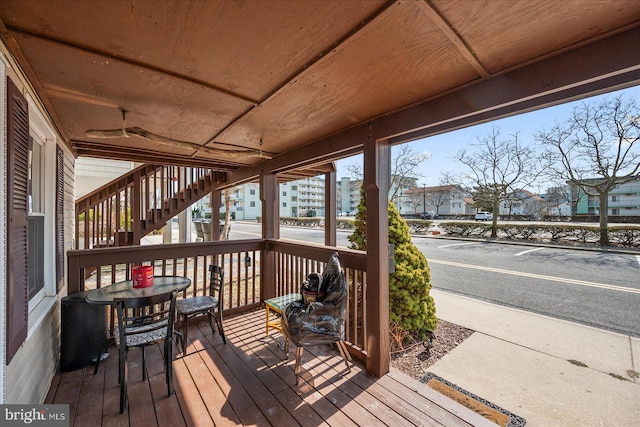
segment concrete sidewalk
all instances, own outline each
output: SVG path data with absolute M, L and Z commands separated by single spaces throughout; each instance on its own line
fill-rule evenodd
M 427 370 L 485 399 L 526 419 L 529 426 L 640 426 L 640 380 L 633 377 L 633 372 L 640 372 L 640 339 L 524 311 L 501 306 L 433 289 L 431 293 L 435 300 L 438 318 L 475 330 L 473 335 Z M 569 360 L 580 362 L 588 366 L 579 366 Z M 612 374 L 628 379 L 614 378 Z

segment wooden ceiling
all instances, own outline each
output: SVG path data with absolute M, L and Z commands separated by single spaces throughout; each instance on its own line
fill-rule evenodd
M 247 179 L 260 171 L 284 172 L 293 168 L 327 169 L 318 166 L 360 150 L 369 138 L 390 138 L 397 143 L 499 117 L 640 83 L 640 1 L 636 0 L 441 0 L 391 1 L 379 0 L 301 1 L 37 0 L 3 0 L 0 12 L 2 41 L 29 77 L 63 137 L 78 155 L 159 163 L 202 165 L 237 173 L 237 180 Z M 120 129 L 136 127 L 183 144 L 142 138 Z M 89 130 L 114 130 L 120 137 L 94 138 Z

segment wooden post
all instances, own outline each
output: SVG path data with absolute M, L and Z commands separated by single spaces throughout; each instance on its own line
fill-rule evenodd
M 262 237 L 266 239 L 277 239 L 280 237 L 279 220 L 279 196 L 277 178 L 275 174 L 260 174 L 260 197 L 262 204 L 262 216 L 261 220 L 262 228 Z M 260 265 L 262 300 L 275 297 L 276 295 L 276 277 L 275 264 L 276 260 L 275 253 L 270 251 L 268 243 L 262 254 Z
M 366 368 L 369 373 L 377 377 L 381 377 L 389 372 L 390 359 L 389 348 L 389 273 L 388 250 L 388 194 L 390 183 L 390 147 L 387 140 L 377 141 L 370 139 L 364 146 L 364 183 L 366 194 L 367 222 L 366 226 L 367 238 L 367 288 L 366 292 L 367 350 Z
M 325 246 L 336 246 L 337 242 L 336 229 L 337 223 L 336 214 L 337 200 L 336 189 L 337 185 L 336 180 L 336 171 L 325 173 Z
M 214 241 L 220 240 L 220 226 L 219 213 L 221 205 L 222 190 L 213 190 L 210 195 L 210 205 L 211 211 L 210 230 L 211 240 Z
M 132 236 L 133 242 L 128 242 L 128 227 L 124 226 L 124 238 L 127 243 L 135 245 L 140 245 L 142 234 L 142 222 L 141 217 L 142 195 L 141 186 L 142 176 L 140 171 L 137 171 L 133 177 L 133 183 L 132 187 L 133 193 L 130 201 L 131 211 L 130 213 L 131 217 Z M 148 195 L 144 196 L 148 198 Z

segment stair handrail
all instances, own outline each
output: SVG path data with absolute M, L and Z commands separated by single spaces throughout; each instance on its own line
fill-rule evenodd
M 150 164 L 143 164 L 76 200 L 75 206 L 76 248 L 85 248 L 139 244 L 142 237 L 155 229 L 159 229 L 172 217 L 206 195 L 214 182 L 224 180 L 224 173 L 205 168 Z

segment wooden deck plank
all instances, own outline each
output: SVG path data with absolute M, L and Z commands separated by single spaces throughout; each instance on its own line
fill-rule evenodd
M 351 419 L 358 420 L 358 423 L 364 422 L 369 423 L 378 423 L 379 421 L 355 402 L 351 401 L 342 390 L 335 387 L 330 386 L 324 390 L 326 394 L 320 389 L 316 388 L 315 391 L 319 392 L 329 399 L 342 411 L 346 413 Z M 242 328 L 239 336 L 233 338 L 240 339 L 244 337 L 258 348 L 259 353 L 254 360 L 260 360 L 263 364 L 268 360 L 265 355 L 272 354 L 272 349 L 277 349 L 276 344 L 266 345 L 264 341 L 259 340 L 261 325 L 260 321 L 254 322 L 249 326 Z M 294 361 L 290 360 L 287 364 L 289 368 L 289 373 L 288 378 L 292 379 L 286 382 L 291 385 L 295 384 L 295 375 L 293 371 L 294 365 Z M 275 357 L 275 363 L 279 363 L 282 367 L 282 362 L 286 360 L 284 353 L 279 357 Z M 264 365 L 261 367 L 257 366 L 256 369 L 265 369 Z M 269 371 L 273 371 L 270 366 L 265 366 Z M 323 365 L 319 369 L 326 369 Z M 250 351 L 245 347 L 245 351 Z M 279 352 L 279 349 L 275 351 Z
M 147 348 L 147 380 L 143 381 L 140 350 L 131 350 L 129 357 L 129 405 L 124 414 L 119 413 L 118 356 L 116 347 L 109 348 L 109 358 L 101 364 L 98 375 L 93 376 L 93 367 L 55 375 L 46 402 L 70 404 L 70 425 L 135 426 L 139 425 L 176 426 L 290 425 L 315 426 L 412 426 L 453 426 L 488 425 L 485 419 L 454 402 L 435 393 L 424 385 L 398 372 L 394 372 L 380 379 L 369 377 L 360 363 L 354 363 L 348 375 L 338 351 L 323 345 L 305 348 L 303 355 L 303 374 L 299 385 L 295 386 L 294 357 L 287 358 L 277 342 L 283 343 L 281 334 L 274 332 L 265 338 L 263 309 L 224 319 L 227 344 L 223 344 L 219 335 L 212 333 L 207 322 L 190 325 L 187 354 L 183 355 L 175 346 L 173 363 L 175 395 L 167 396 L 163 358 L 163 347 L 159 345 Z
M 331 355 L 331 363 L 342 369 L 332 371 L 331 375 L 325 375 L 331 368 L 324 363 L 319 363 L 307 349 L 303 355 L 303 368 L 300 386 L 295 386 L 295 374 L 293 370 L 295 366 L 295 359 L 291 353 L 291 359 L 287 359 L 285 354 L 277 345 L 275 341 L 284 342 L 284 338 L 277 332 L 271 332 L 269 340 L 252 336 L 253 342 L 257 342 L 259 347 L 263 347 L 270 350 L 276 363 L 287 371 L 283 377 L 288 384 L 295 389 L 304 389 L 306 393 L 323 393 L 324 389 L 328 394 L 323 397 L 332 402 L 339 408 L 340 417 L 344 418 L 342 412 L 351 417 L 349 420 L 342 419 L 341 423 L 349 422 L 353 419 L 359 424 L 366 424 L 376 425 L 381 422 L 376 416 L 372 415 L 365 409 L 363 404 L 365 397 L 359 397 L 352 401 L 344 391 L 338 387 L 332 386 L 320 388 L 314 386 L 319 381 L 333 383 L 341 378 L 346 372 L 346 368 L 337 351 Z M 260 359 L 265 361 L 270 359 L 265 356 L 265 352 L 260 352 Z M 375 405 L 377 416 L 380 408 Z M 398 425 L 398 423 L 391 423 L 388 425 Z M 292 354 L 296 347 L 292 347 Z M 260 320 L 260 315 L 256 320 Z M 325 416 L 329 415 L 325 412 Z
M 216 363 L 212 358 L 210 353 L 203 346 L 196 327 L 191 327 L 189 333 L 189 343 L 186 354 L 182 357 L 200 393 L 211 418 L 216 425 L 237 425 L 245 423 L 254 423 L 258 425 L 268 425 L 266 419 L 255 414 L 261 414 L 257 409 L 246 404 L 251 401 L 248 397 L 242 396 L 235 403 L 241 408 L 245 408 L 241 411 L 237 410 L 228 398 L 233 387 L 225 379 L 220 369 L 224 369 L 222 361 Z M 241 384 L 234 384 L 238 389 L 236 394 L 241 393 Z M 239 411 L 243 418 L 238 415 Z
M 90 369 L 85 368 L 85 372 L 83 376 L 74 423 L 80 425 L 92 426 L 101 424 L 102 415 L 105 368 L 104 364 L 100 364 L 98 372 L 94 376 Z
M 62 374 L 61 372 L 57 372 L 54 376 L 51 383 L 50 387 L 44 401 L 45 404 L 52 404 L 54 400 L 58 387 L 62 378 Z
M 359 405 L 354 420 L 362 421 L 372 425 L 380 424 L 396 426 L 407 426 L 412 425 L 403 418 L 391 413 L 384 403 L 374 398 L 365 390 L 352 383 L 350 379 L 360 368 L 353 368 L 351 373 L 347 374 L 343 360 L 337 353 L 328 355 L 321 349 L 328 346 L 313 346 L 304 348 L 302 361 L 303 365 L 303 380 L 315 384 L 322 382 L 330 389 L 341 392 L 340 396 L 348 402 L 350 406 Z
M 326 369 L 322 376 L 343 391 L 351 398 L 358 403 L 366 410 L 372 413 L 382 422 L 387 425 L 400 426 L 413 426 L 415 424 L 387 405 L 387 402 L 376 397 L 370 394 L 368 388 L 360 386 L 351 379 L 362 371 L 352 368 L 351 373 L 346 374 L 346 368 L 341 357 L 328 353 L 323 349 L 328 346 L 315 346 L 310 348 L 308 352 L 310 356 L 317 359 L 319 364 L 321 363 L 325 365 Z
M 69 417 L 70 425 L 74 425 L 77 406 L 82 382 L 84 374 L 84 369 L 64 373 L 60 381 L 55 395 L 53 401 L 54 404 L 69 404 Z
M 214 425 L 207 408 L 201 397 L 200 393 L 183 359 L 179 357 L 175 360 L 173 365 L 174 373 L 174 380 L 176 397 L 179 403 L 184 420 L 186 425 L 191 427 L 195 426 Z M 206 423 L 207 418 L 209 418 L 209 424 Z
M 277 400 L 270 391 L 261 381 L 256 375 L 256 373 L 247 363 L 253 363 L 252 358 L 237 349 L 236 345 L 229 339 L 226 345 L 218 345 L 215 349 L 233 373 L 234 376 L 238 378 L 240 382 L 269 422 L 275 425 L 294 425 L 295 421 L 288 412 Z
M 156 346 L 148 349 L 147 356 L 147 363 L 150 386 L 159 427 L 177 427 L 186 426 L 175 392 L 169 397 L 164 368 L 164 351 L 162 346 Z M 175 374 L 174 376 L 174 390 L 175 388 Z
M 118 351 L 115 346 L 109 347 L 109 355 L 105 361 L 100 363 L 104 366 L 104 382 L 105 380 L 102 420 L 102 427 L 124 427 L 129 426 L 129 415 L 127 411 L 121 414 L 119 410 L 120 390 L 119 392 L 118 373 L 119 359 Z
M 439 393 L 416 380 L 396 370 L 392 369 L 390 373 L 384 377 L 380 383 L 384 385 L 393 382 L 395 386 L 401 385 L 404 394 L 408 394 L 413 398 L 420 401 L 422 406 L 425 402 L 432 402 L 439 409 L 438 413 L 442 416 L 442 414 L 448 414 L 448 416 L 455 416 L 459 423 L 463 423 L 479 427 L 488 427 L 496 425 L 482 416 L 457 402 Z
M 270 351 L 264 349 L 264 345 L 256 336 L 253 332 L 249 334 L 242 333 L 238 334 L 241 331 L 246 331 L 246 328 L 230 331 L 230 336 L 232 336 L 239 349 L 247 354 L 257 356 L 249 358 L 257 363 L 252 364 L 258 373 L 267 370 L 277 377 L 282 389 L 274 393 L 274 395 L 297 421 L 301 426 L 312 425 L 316 426 L 329 425 L 323 421 L 322 417 L 309 406 L 305 404 L 304 400 L 287 385 L 293 383 L 294 375 L 291 375 L 291 369 L 284 366 L 281 359 L 276 358 Z M 267 378 L 265 375 L 259 376 L 262 381 L 270 381 L 272 377 Z M 289 380 L 288 384 L 284 379 L 283 376 Z M 275 371 L 280 369 L 280 375 Z M 289 375 L 284 374 L 287 371 Z
M 142 381 L 142 353 L 140 349 L 134 348 L 129 351 L 127 357 L 127 364 L 129 369 L 127 383 L 127 391 L 128 401 L 127 408 L 129 415 L 131 425 L 142 425 L 153 422 L 157 426 L 157 420 L 154 406 L 148 403 L 153 401 L 150 384 L 147 377 L 147 381 Z

